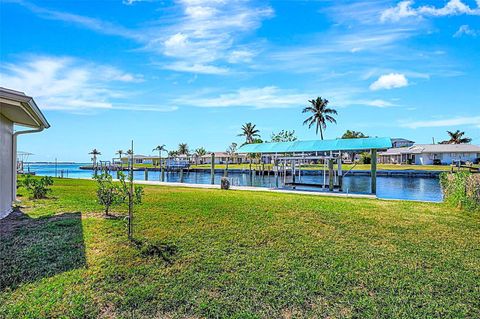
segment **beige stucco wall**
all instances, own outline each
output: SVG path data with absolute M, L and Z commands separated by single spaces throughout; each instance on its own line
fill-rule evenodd
M 13 199 L 13 194 L 12 183 L 13 177 L 12 175 L 14 171 L 12 160 L 12 145 L 13 123 L 1 115 L 0 116 L 0 218 L 5 217 L 10 212 Z

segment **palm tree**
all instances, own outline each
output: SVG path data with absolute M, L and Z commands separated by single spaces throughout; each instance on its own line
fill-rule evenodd
M 127 163 L 131 163 L 131 164 L 133 168 L 133 159 L 131 159 L 132 155 L 133 155 L 133 151 L 130 149 L 126 151 L 127 159 Z
M 194 153 L 195 158 L 195 162 L 197 166 L 198 164 L 198 158 L 200 158 L 208 153 L 206 151 L 203 147 L 199 147 L 201 148 L 197 148 Z
M 158 151 L 159 153 L 159 166 L 162 167 L 162 151 L 168 152 L 167 151 L 165 147 L 165 144 L 163 144 L 161 145 L 155 146 L 157 147 L 153 149 L 152 152 L 154 151 Z
M 349 139 L 362 138 L 366 138 L 369 136 L 367 136 L 363 133 L 359 131 L 349 130 L 348 130 L 342 135 L 342 139 Z
M 466 132 L 462 132 L 459 130 L 454 131 L 456 132 L 447 131 L 447 133 L 450 137 L 450 140 L 448 140 L 440 142 L 440 144 L 465 144 L 470 143 L 472 139 L 467 137 L 463 137 L 465 133 Z
M 323 132 L 326 128 L 328 122 L 336 124 L 336 119 L 331 115 L 336 115 L 338 114 L 336 110 L 328 107 L 327 106 L 329 102 L 327 99 L 322 99 L 321 97 L 317 97 L 317 99 L 308 101 L 311 105 L 304 108 L 302 113 L 308 113 L 312 114 L 303 122 L 304 126 L 306 123 L 310 129 L 314 124 L 316 127 L 316 133 L 320 132 L 321 138 L 323 141 Z
M 226 151 L 226 152 L 229 156 L 229 157 L 233 159 L 232 163 L 234 163 L 237 155 L 236 150 L 237 152 L 237 146 L 238 144 L 234 142 L 231 143 L 231 144 Z M 227 166 L 228 164 L 228 159 L 227 161 Z
M 176 157 L 178 155 L 178 151 L 173 150 L 168 152 L 168 157 Z
M 249 144 L 253 143 L 255 137 L 260 137 L 258 128 L 257 130 L 255 125 L 249 122 L 245 124 L 241 127 L 242 133 L 238 134 L 238 136 L 244 136 L 246 140 L 247 141 L 243 144 Z
M 92 160 L 93 164 L 93 168 L 96 168 L 97 164 L 97 155 L 101 155 L 101 152 L 99 151 L 95 148 L 88 154 L 93 155 Z
M 189 153 L 189 149 L 187 143 L 180 143 L 178 146 L 178 154 L 181 155 L 188 155 Z
M 118 155 L 120 160 L 120 165 L 122 169 L 123 164 L 122 159 L 122 155 L 124 154 L 123 150 L 117 150 L 116 154 Z

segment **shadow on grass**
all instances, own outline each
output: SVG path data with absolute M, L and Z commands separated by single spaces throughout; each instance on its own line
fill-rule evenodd
M 136 239 L 132 239 L 133 245 L 139 250 L 140 254 L 144 257 L 154 257 L 162 259 L 166 264 L 171 265 L 173 264 L 175 256 L 178 250 L 176 245 L 158 241 L 150 242 L 143 240 Z
M 0 290 L 13 289 L 22 284 L 31 282 L 70 270 L 86 267 L 85 250 L 81 217 L 81 212 L 66 213 L 43 218 L 31 218 L 18 210 L 13 212 L 7 217 L 0 221 Z

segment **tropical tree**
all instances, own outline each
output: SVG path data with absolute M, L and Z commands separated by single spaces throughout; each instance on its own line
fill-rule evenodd
M 97 156 L 102 154 L 101 153 L 101 152 L 94 148 L 89 154 L 94 156 L 92 158 L 93 165 L 94 169 L 97 165 Z
M 123 166 L 122 157 L 123 153 L 124 155 L 124 151 L 122 150 L 117 150 L 115 154 L 117 154 L 119 157 L 120 161 L 120 165 L 121 167 Z
M 165 147 L 165 144 L 161 144 L 163 145 L 159 145 L 155 147 L 152 151 L 152 152 L 154 151 L 158 151 L 159 153 L 159 166 L 162 167 L 162 151 L 168 152 L 167 151 Z
M 336 119 L 332 116 L 338 114 L 336 110 L 331 108 L 327 107 L 329 102 L 327 99 L 323 99 L 320 97 L 308 101 L 311 105 L 304 108 L 302 113 L 309 113 L 310 115 L 303 123 L 305 126 L 307 123 L 310 129 L 314 124 L 316 128 L 316 133 L 320 132 L 321 139 L 323 140 L 323 132 L 327 126 L 327 122 L 334 123 L 336 124 Z
M 286 130 L 283 130 L 278 133 L 272 133 L 271 137 L 271 141 L 274 142 L 287 142 L 296 141 L 297 139 L 297 137 L 295 135 L 295 130 L 290 131 Z
M 367 136 L 363 133 L 359 131 L 349 130 L 347 130 L 342 136 L 341 138 L 344 139 L 349 139 L 362 138 L 366 138 L 369 136 Z
M 195 162 L 197 166 L 198 164 L 198 159 L 207 154 L 207 151 L 202 147 L 198 148 L 197 148 L 194 153 L 195 158 Z
M 253 143 L 255 137 L 260 137 L 258 128 L 257 130 L 256 127 L 257 126 L 253 124 L 249 122 L 249 123 L 244 124 L 241 129 L 242 131 L 243 132 L 237 135 L 245 137 L 245 141 L 246 140 L 244 144 L 249 144 Z
M 188 155 L 189 153 L 189 149 L 187 143 L 180 143 L 178 146 L 178 154 L 181 155 Z
M 172 157 L 172 158 L 177 156 L 179 154 L 178 151 L 173 150 L 168 152 L 168 157 Z
M 451 139 L 440 142 L 440 144 L 465 144 L 470 143 L 472 139 L 467 137 L 464 137 L 465 133 L 466 132 L 462 132 L 459 130 L 454 131 L 456 132 L 446 131 L 450 138 Z
M 233 163 L 234 162 L 237 156 L 237 152 L 236 154 L 238 144 L 234 142 L 233 141 L 226 151 L 229 157 L 233 159 Z M 227 159 L 227 163 L 228 165 L 228 161 Z
M 366 138 L 369 136 L 367 136 L 363 133 L 359 131 L 349 130 L 348 130 L 342 135 L 342 139 L 351 139 L 362 138 Z M 348 151 L 350 152 L 346 152 L 351 158 L 352 162 L 354 162 L 357 153 L 354 151 Z M 359 158 L 363 161 L 364 159 L 364 157 Z
M 133 159 L 131 159 L 132 155 L 133 155 L 133 151 L 130 149 L 126 151 L 126 154 L 128 158 L 127 159 L 127 163 L 130 163 L 133 167 Z

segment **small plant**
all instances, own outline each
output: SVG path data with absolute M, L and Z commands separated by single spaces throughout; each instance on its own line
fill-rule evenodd
M 32 194 L 33 198 L 37 199 L 46 198 L 47 193 L 51 191 L 52 190 L 48 187 L 52 185 L 53 185 L 53 179 L 49 176 L 44 176 L 41 178 L 35 178 L 30 175 L 26 175 L 26 176 L 23 181 L 22 184 L 26 189 L 28 192 Z
M 129 195 L 129 191 L 128 186 L 125 181 L 125 175 L 123 172 L 119 172 L 118 177 L 121 184 L 115 184 L 112 179 L 112 176 L 106 172 L 104 172 L 101 174 L 96 176 L 95 178 L 98 184 L 97 191 L 97 198 L 99 203 L 104 206 L 105 210 L 105 215 L 110 216 L 109 212 L 111 207 L 117 205 L 123 204 L 128 202 Z M 139 186 L 135 186 L 133 196 L 134 203 L 141 203 L 143 192 L 143 188 Z

